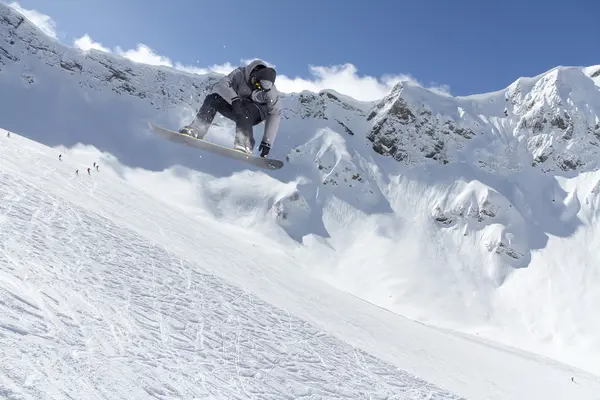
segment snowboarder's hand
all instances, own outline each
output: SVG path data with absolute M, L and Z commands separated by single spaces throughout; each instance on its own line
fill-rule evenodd
M 271 147 L 269 143 L 263 141 L 259 146 L 259 149 L 261 152 L 260 156 L 264 158 L 268 155 L 269 152 Z

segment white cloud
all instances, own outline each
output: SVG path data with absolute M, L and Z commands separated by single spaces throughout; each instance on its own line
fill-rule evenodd
M 88 34 L 86 34 L 79 38 L 74 41 L 74 45 L 82 50 L 87 51 L 92 50 L 92 49 L 101 51 L 106 52 L 110 52 L 110 50 L 98 42 L 94 42 Z
M 74 40 L 74 46 L 84 51 L 88 51 L 94 49 L 106 52 L 117 54 L 134 62 L 156 66 L 165 66 L 174 68 L 182 71 L 204 75 L 210 72 L 222 74 L 227 74 L 237 67 L 229 62 L 221 65 L 216 64 L 206 68 L 186 65 L 179 63 L 173 63 L 170 58 L 158 54 L 155 50 L 144 44 L 138 44 L 135 49 L 124 50 L 117 46 L 114 50 L 111 50 L 100 43 L 93 41 L 89 35 L 85 35 Z
M 379 79 L 369 76 L 358 76 L 357 69 L 353 64 L 343 64 L 345 65 L 327 66 L 309 66 L 310 79 L 298 78 L 290 78 L 284 75 L 278 76 L 277 83 L 277 87 L 283 92 L 299 92 L 303 90 L 307 90 L 315 92 L 325 89 L 331 89 L 359 100 L 363 100 L 367 101 L 379 99 L 387 95 L 395 84 L 408 78 L 402 76 L 394 77 L 383 77 Z
M 188 66 L 178 63 L 176 63 L 173 67 L 179 70 L 186 71 L 184 72 L 194 73 L 202 75 L 212 72 L 225 75 L 230 73 L 234 69 L 238 67 L 228 62 L 220 65 L 216 64 L 206 68 L 204 68 L 193 66 Z
M 377 100 L 389 94 L 394 85 L 405 80 L 427 88 L 432 91 L 442 95 L 450 95 L 449 86 L 436 84 L 429 87 L 419 83 L 416 79 L 409 75 L 387 75 L 379 77 L 364 75 L 359 75 L 357 68 L 352 64 L 348 63 L 343 65 L 325 66 L 308 66 L 309 78 L 289 77 L 279 71 L 277 82 L 278 89 L 284 93 L 297 93 L 305 90 L 316 92 L 326 89 L 331 89 L 358 100 L 369 101 Z M 165 66 L 175 68 L 189 73 L 204 74 L 211 72 L 222 74 L 227 74 L 239 65 L 245 65 L 252 60 L 241 59 L 237 66 L 229 62 L 222 64 L 217 64 L 207 67 L 201 67 L 174 62 L 168 57 L 160 55 L 154 50 L 145 44 L 138 44 L 135 49 L 124 50 L 118 47 L 112 50 L 93 40 L 86 34 L 74 41 L 74 46 L 84 51 L 88 51 L 92 49 L 117 54 L 136 62 L 156 66 Z M 8 4 L 23 15 L 42 30 L 46 34 L 56 39 L 55 23 L 50 17 L 35 10 L 25 10 L 16 2 Z M 269 66 L 276 67 L 271 63 L 265 61 Z
M 259 57 L 254 57 L 256 58 L 242 59 L 240 61 L 241 65 L 246 65 L 257 59 L 261 59 L 267 66 L 272 68 L 276 68 L 276 65 L 269 62 L 269 61 L 262 59 Z
M 23 9 L 18 2 L 13 2 L 8 5 L 21 14 L 35 25 L 47 35 L 57 40 L 57 34 L 55 29 L 56 23 L 49 16 L 39 12 L 35 10 L 31 10 Z
M 284 93 L 297 93 L 305 90 L 316 92 L 326 89 L 331 89 L 358 100 L 369 101 L 377 100 L 387 95 L 397 83 L 406 81 L 423 86 L 416 79 L 409 75 L 386 75 L 379 78 L 368 76 L 360 76 L 356 67 L 352 64 L 347 64 L 332 66 L 309 66 L 310 79 L 296 77 L 292 78 L 280 73 L 277 79 L 277 88 Z M 160 66 L 167 66 L 183 71 L 202 75 L 211 72 L 225 75 L 240 65 L 246 65 L 254 59 L 241 59 L 237 66 L 229 62 L 222 64 L 217 64 L 207 67 L 200 67 L 175 63 L 168 57 L 162 56 L 145 44 L 138 44 L 136 48 L 125 51 L 118 47 L 113 52 L 138 63 Z M 76 46 L 85 50 L 93 48 L 105 51 L 110 51 L 99 43 L 94 42 L 87 34 L 74 42 Z M 427 88 L 439 94 L 449 95 L 449 87 L 440 85 Z M 275 65 L 265 60 L 268 66 L 275 67 Z
M 202 75 L 211 72 L 222 74 L 227 74 L 237 67 L 229 62 L 221 65 L 217 64 L 204 68 L 177 63 L 173 63 L 170 58 L 160 55 L 147 45 L 142 44 L 138 44 L 135 49 L 124 51 L 118 47 L 115 49 L 115 53 L 120 55 L 134 62 L 157 66 L 165 66 L 174 68 L 183 71 Z
M 136 49 L 124 51 L 117 47 L 116 52 L 118 54 L 137 63 L 141 63 L 156 66 L 166 66 L 173 67 L 173 64 L 169 58 L 159 55 L 152 49 L 146 45 L 142 44 L 138 44 Z
M 318 92 L 325 89 L 330 89 L 358 100 L 367 101 L 379 100 L 388 94 L 398 82 L 410 82 L 425 87 L 412 76 L 403 74 L 393 75 L 385 75 L 379 78 L 366 75 L 360 76 L 357 69 L 353 64 L 348 63 L 343 65 L 327 66 L 308 66 L 310 75 L 308 79 L 297 77 L 292 78 L 278 73 L 277 86 L 282 93 L 296 93 L 306 90 L 313 92 Z M 119 46 L 112 52 L 135 62 L 157 66 L 167 66 L 183 71 L 202 75 L 212 72 L 225 75 L 240 65 L 246 65 L 254 59 L 241 59 L 239 64 L 235 65 L 229 62 L 222 64 L 217 64 L 207 67 L 201 67 L 173 62 L 170 58 L 160 55 L 154 50 L 145 44 L 138 44 L 135 49 L 123 51 Z M 99 43 L 95 42 L 87 34 L 75 41 L 75 46 L 85 50 L 92 48 L 108 52 L 111 51 Z M 427 89 L 442 95 L 450 95 L 449 88 L 443 85 L 433 85 Z M 275 65 L 265 60 L 268 66 L 275 67 Z
M 359 100 L 368 101 L 378 100 L 389 94 L 393 87 L 400 82 L 410 82 L 417 85 L 427 87 L 420 83 L 413 77 L 405 74 L 391 75 L 385 75 L 379 78 L 366 75 L 360 76 L 357 69 L 353 64 L 347 63 L 347 64 L 331 66 L 309 66 L 310 79 L 298 78 L 291 78 L 284 75 L 277 76 L 277 86 L 283 93 L 298 92 L 305 90 L 316 92 L 325 89 L 331 89 Z M 432 87 L 427 88 L 439 94 L 449 95 L 449 87 L 440 85 Z
M 432 86 L 429 86 L 428 89 L 440 95 L 449 96 L 451 96 L 450 86 L 449 85 L 441 84 L 432 84 Z

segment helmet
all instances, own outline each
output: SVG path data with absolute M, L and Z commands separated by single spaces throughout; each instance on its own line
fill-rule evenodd
M 269 67 L 260 66 L 255 68 L 251 74 L 251 82 L 254 87 L 259 90 L 263 90 L 267 91 L 271 89 L 274 84 L 276 77 L 276 72 L 273 68 Z

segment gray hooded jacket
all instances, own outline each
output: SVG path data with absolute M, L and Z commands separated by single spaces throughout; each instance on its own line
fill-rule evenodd
M 272 145 L 277 134 L 281 117 L 281 109 L 278 91 L 274 84 L 268 91 L 254 89 L 250 82 L 250 75 L 254 68 L 260 65 L 268 66 L 262 60 L 254 60 L 245 67 L 241 67 L 237 68 L 217 82 L 213 87 L 213 92 L 218 94 L 230 104 L 236 98 L 249 99 L 253 101 L 260 111 L 261 116 L 265 123 L 264 133 L 262 141 Z

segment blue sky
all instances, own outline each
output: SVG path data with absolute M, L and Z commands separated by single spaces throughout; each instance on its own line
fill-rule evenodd
M 569 2 L 526 0 L 487 1 L 463 0 L 420 0 L 416 1 L 384 0 L 361 1 L 357 0 L 254 0 L 19 0 L 20 6 L 47 14 L 55 21 L 57 36 L 64 43 L 72 44 L 73 40 L 86 34 L 109 49 L 133 49 L 140 42 L 174 62 L 202 67 L 229 62 L 237 65 L 241 59 L 260 57 L 276 65 L 279 74 L 312 80 L 309 65 L 328 66 L 352 63 L 360 74 L 379 78 L 384 75 L 409 74 L 424 85 L 447 85 L 454 96 L 500 90 L 519 77 L 536 75 L 558 65 L 600 65 L 600 53 L 598 53 L 600 2 L 573 0 Z

